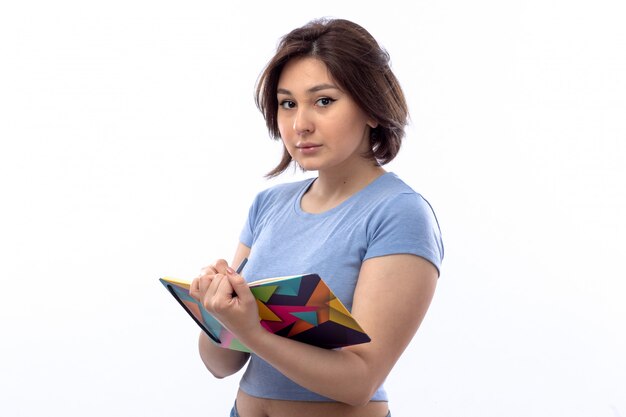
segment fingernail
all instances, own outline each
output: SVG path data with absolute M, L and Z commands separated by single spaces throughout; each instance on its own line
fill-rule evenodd
M 234 274 L 236 273 L 235 270 L 234 270 L 230 267 L 228 266 L 226 269 L 229 274 Z

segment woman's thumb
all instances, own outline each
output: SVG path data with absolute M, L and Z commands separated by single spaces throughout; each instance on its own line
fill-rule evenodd
M 236 273 L 230 266 L 227 270 L 228 272 L 227 276 L 230 283 L 233 289 L 236 294 L 242 301 L 246 301 L 253 296 L 246 281 L 240 274 Z

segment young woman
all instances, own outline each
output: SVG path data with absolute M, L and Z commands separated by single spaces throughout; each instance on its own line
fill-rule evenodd
M 400 86 L 389 66 L 389 56 L 364 28 L 345 19 L 315 20 L 285 35 L 257 83 L 257 104 L 265 118 L 270 134 L 284 143 L 283 159 L 267 176 L 277 176 L 293 163 L 304 170 L 318 172 L 315 178 L 272 186 L 258 194 L 252 205 L 231 265 L 220 258 L 191 283 L 191 293 L 254 353 L 250 354 L 218 347 L 202 332 L 199 343 L 200 356 L 208 369 L 218 379 L 234 374 L 247 364 L 231 416 L 250 417 L 390 417 L 384 381 L 415 334 L 426 313 L 434 293 L 444 253 L 439 226 L 430 204 L 392 173 L 382 167 L 398 154 L 408 118 L 407 106 Z M 270 333 L 260 325 L 257 304 L 242 275 L 249 279 L 318 272 L 371 338 L 371 342 L 338 349 L 322 349 Z M 233 271 L 245 257 L 249 259 L 241 275 Z

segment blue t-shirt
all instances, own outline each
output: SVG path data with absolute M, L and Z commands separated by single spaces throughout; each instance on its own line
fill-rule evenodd
M 274 186 L 259 193 L 250 208 L 248 219 L 240 235 L 240 241 L 251 249 L 248 261 L 242 273 L 246 280 L 251 281 L 271 277 L 313 273 L 319 274 L 348 309 L 352 309 L 353 296 L 361 265 L 366 259 L 393 254 L 414 254 L 431 262 L 439 272 L 444 252 L 439 225 L 430 204 L 419 194 L 414 191 L 393 173 L 386 173 L 336 207 L 318 214 L 307 213 L 301 209 L 300 200 L 315 178 Z M 250 361 L 240 383 L 240 388 L 249 395 L 280 400 L 316 401 L 333 401 L 308 390 L 290 380 L 258 356 L 251 354 Z M 372 397 L 372 401 L 387 401 L 387 396 L 382 385 Z

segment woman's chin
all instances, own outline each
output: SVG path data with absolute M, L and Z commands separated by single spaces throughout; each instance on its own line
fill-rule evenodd
M 304 171 L 315 171 L 319 170 L 319 164 L 311 163 L 311 161 L 296 161 L 297 166 L 298 166 Z

